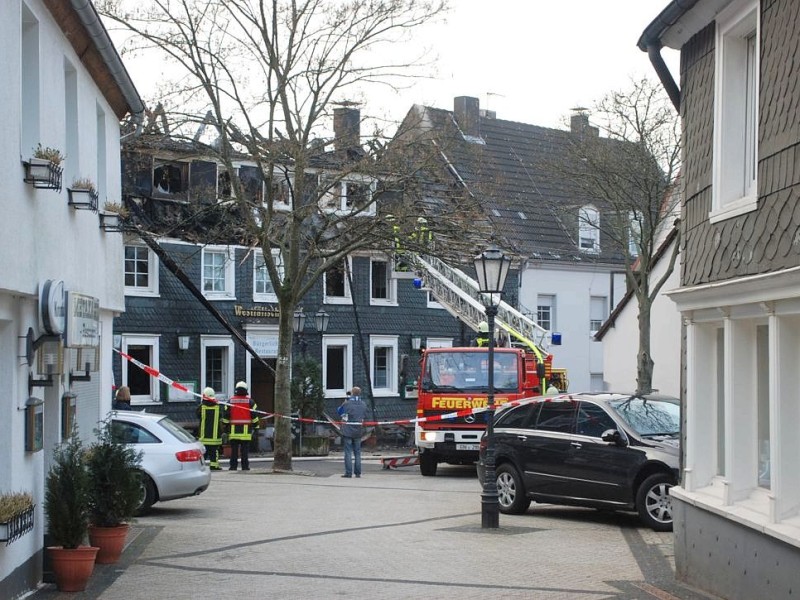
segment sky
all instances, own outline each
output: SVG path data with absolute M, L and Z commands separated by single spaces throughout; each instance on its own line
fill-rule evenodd
M 399 91 L 392 91 L 382 86 L 366 91 L 361 99 L 362 116 L 384 119 L 389 123 L 401 121 L 414 103 L 452 110 L 454 96 L 477 96 L 481 107 L 496 112 L 497 118 L 550 127 L 563 127 L 572 107 L 589 107 L 608 92 L 628 87 L 631 78 L 646 76 L 657 79 L 646 53 L 638 49 L 636 42 L 645 28 L 667 4 L 669 0 L 450 0 L 451 9 L 443 22 L 427 24 L 416 30 L 406 51 L 426 50 L 434 67 L 422 69 L 433 76 L 414 80 Z M 152 65 L 126 58 L 125 62 L 136 86 L 146 99 L 153 95 L 147 83 L 158 79 L 152 77 Z M 665 48 L 663 55 L 674 77 L 678 80 L 678 53 Z

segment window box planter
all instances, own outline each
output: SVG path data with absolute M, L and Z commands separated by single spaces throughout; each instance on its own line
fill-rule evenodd
M 34 526 L 35 504 L 12 516 L 6 521 L 0 523 L 0 542 L 4 542 L 7 546 L 26 533 L 32 530 Z
M 47 159 L 33 157 L 27 162 L 23 163 L 27 172 L 23 182 L 32 184 L 35 188 L 44 189 L 51 189 L 59 191 L 62 189 L 62 177 L 63 169 L 59 164 Z
M 67 188 L 69 197 L 68 202 L 69 205 L 76 209 L 80 209 L 91 210 L 97 213 L 98 209 L 98 192 L 93 188 L 76 188 Z

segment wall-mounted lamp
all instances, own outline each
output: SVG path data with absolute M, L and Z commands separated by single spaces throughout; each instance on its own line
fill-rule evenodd
M 28 452 L 37 452 L 43 448 L 43 418 L 44 400 L 34 397 L 29 397 L 25 404 L 26 418 L 25 441 L 25 450 Z
M 321 333 L 325 333 L 327 329 L 330 319 L 330 315 L 320 308 L 315 315 L 315 327 L 317 331 Z
M 411 345 L 413 350 L 418 351 L 421 349 L 422 342 L 422 338 L 419 336 L 412 336 L 411 339 Z
M 113 347 L 118 350 L 121 350 L 122 346 L 122 335 L 120 334 L 114 334 L 112 339 Z
M 190 336 L 186 335 L 178 335 L 178 346 L 179 350 L 183 351 L 188 350 L 190 341 Z

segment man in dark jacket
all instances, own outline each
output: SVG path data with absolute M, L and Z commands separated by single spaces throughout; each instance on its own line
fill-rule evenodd
M 248 386 L 246 382 L 240 381 L 235 386 L 234 395 L 230 398 L 223 422 L 229 425 L 228 438 L 231 450 L 229 470 L 237 470 L 239 457 L 241 455 L 242 471 L 249 471 L 249 445 L 255 430 L 259 422 L 259 417 L 255 410 L 257 406 L 248 395 Z
M 342 422 L 341 429 L 344 450 L 345 472 L 342 477 L 351 478 L 354 473 L 357 478 L 361 477 L 361 438 L 363 430 L 363 423 L 366 413 L 366 406 L 360 396 L 362 390 L 358 387 L 354 387 L 349 398 L 344 401 L 337 410 Z
M 220 407 L 215 397 L 215 392 L 212 387 L 208 387 L 203 390 L 203 395 L 201 403 L 197 409 L 197 413 L 200 419 L 199 436 L 199 441 L 205 445 L 206 451 L 205 457 L 209 464 L 211 470 L 220 470 L 219 459 L 219 452 L 222 442 L 222 428 Z

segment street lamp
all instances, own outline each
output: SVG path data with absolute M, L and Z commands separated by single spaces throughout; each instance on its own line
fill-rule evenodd
M 330 317 L 323 309 L 319 309 L 315 315 L 314 319 L 316 331 L 324 334 L 326 331 L 329 323 Z
M 307 347 L 306 341 L 303 336 L 303 332 L 305 327 L 306 315 L 302 310 L 296 310 L 293 314 L 293 320 L 292 324 L 293 328 L 293 332 L 297 335 L 302 355 L 305 356 Z
M 474 259 L 479 289 L 483 296 L 488 327 L 488 365 L 487 424 L 486 430 L 487 440 L 484 469 L 485 474 L 481 498 L 481 528 L 499 528 L 499 508 L 496 478 L 495 450 L 493 436 L 494 404 L 494 377 L 495 317 L 497 313 L 497 307 L 502 295 L 511 260 L 501 250 L 494 246 L 490 247 Z

